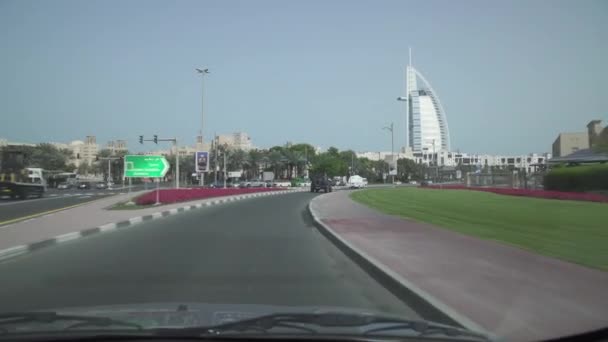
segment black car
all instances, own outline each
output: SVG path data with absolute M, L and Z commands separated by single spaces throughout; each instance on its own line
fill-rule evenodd
M 332 183 L 330 179 L 326 177 L 322 176 L 323 177 L 316 177 L 312 179 L 311 183 L 311 187 L 310 191 L 313 192 L 318 192 L 322 190 L 327 193 L 332 191 Z

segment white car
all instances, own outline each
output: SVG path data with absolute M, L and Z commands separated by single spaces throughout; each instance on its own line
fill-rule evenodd
M 354 175 L 349 178 L 348 183 L 348 187 L 354 189 L 358 189 L 363 188 L 367 186 L 367 179 L 357 175 Z

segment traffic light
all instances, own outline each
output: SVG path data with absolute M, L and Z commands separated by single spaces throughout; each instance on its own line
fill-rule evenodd
M 153 140 L 156 145 L 158 142 L 158 135 L 154 135 L 154 136 Z
M 142 134 L 141 136 L 140 134 L 139 139 L 140 144 L 143 144 L 143 138 L 144 138 Z

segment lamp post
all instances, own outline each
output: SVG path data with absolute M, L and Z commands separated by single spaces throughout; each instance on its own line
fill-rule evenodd
M 407 96 L 405 97 L 399 97 L 398 96 L 397 101 L 401 101 L 405 102 L 406 107 L 405 120 L 405 145 L 406 151 L 407 153 L 407 148 L 409 144 L 409 109 L 408 98 Z
M 381 128 L 391 132 L 391 166 L 394 162 L 394 123 L 391 122 L 390 126 L 385 127 Z M 392 183 L 394 183 L 394 174 L 392 178 L 391 176 Z M 391 172 L 390 167 L 389 166 L 389 176 Z
M 201 147 L 204 143 L 204 138 L 203 134 L 204 130 L 204 81 L 205 75 L 210 73 L 208 68 L 201 69 L 199 68 L 194 69 L 201 75 Z M 204 184 L 204 174 L 202 171 L 200 174 L 199 181 L 199 185 L 203 186 Z

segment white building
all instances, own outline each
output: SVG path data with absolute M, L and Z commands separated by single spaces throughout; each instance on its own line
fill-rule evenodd
M 107 143 L 106 148 L 106 149 L 111 151 L 113 154 L 117 152 L 124 152 L 128 151 L 127 145 L 127 141 L 125 140 L 112 140 Z
M 406 97 L 398 99 L 407 101 L 406 121 L 408 138 L 408 145 L 413 151 L 418 152 L 426 150 L 434 152 L 450 150 L 450 137 L 446 114 L 440 101 L 438 95 L 433 89 L 430 84 L 420 72 L 412 66 L 411 59 L 411 50 L 410 52 L 410 61 L 406 69 Z
M 247 133 L 243 132 L 236 132 L 231 134 L 225 134 L 216 136 L 216 143 L 219 145 L 225 145 L 231 149 L 239 149 L 247 151 L 253 148 L 251 140 Z
M 455 167 L 460 165 L 465 166 L 474 166 L 482 170 L 485 166 L 490 167 L 497 167 L 503 169 L 513 168 L 533 172 L 534 166 L 546 164 L 547 160 L 551 158 L 551 154 L 547 153 L 539 154 L 535 153 L 519 155 L 503 155 L 473 154 L 456 152 L 440 151 L 435 153 L 424 151 L 425 152 L 402 153 L 395 153 L 395 158 L 400 159 L 405 158 L 414 160 L 418 164 Z M 357 157 L 361 158 L 363 157 L 375 161 L 381 160 L 390 161 L 391 151 L 387 152 L 367 152 L 357 153 Z

